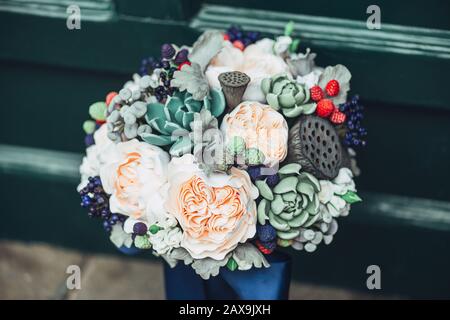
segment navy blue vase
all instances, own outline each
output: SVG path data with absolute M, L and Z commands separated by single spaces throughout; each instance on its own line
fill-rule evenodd
M 225 267 L 221 267 L 219 275 L 212 277 L 208 280 L 204 280 L 197 274 L 191 266 L 186 266 L 182 262 L 178 263 L 176 267 L 172 268 L 166 263 L 164 263 L 164 278 L 166 298 L 170 300 L 283 300 L 288 299 L 292 264 L 290 256 L 284 253 L 277 251 L 265 257 L 270 264 L 270 268 L 255 268 L 245 271 L 231 271 Z M 129 255 L 138 254 L 141 250 L 133 246 L 131 248 L 121 247 L 118 249 L 123 253 Z
M 166 264 L 164 264 L 166 298 L 172 300 L 203 300 L 208 299 L 219 300 L 281 300 L 288 299 L 291 274 L 291 258 L 286 254 L 279 252 L 274 252 L 266 257 L 271 266 L 268 268 L 255 268 L 245 271 L 231 271 L 225 267 L 221 268 L 218 276 L 212 277 L 208 280 L 204 280 L 198 275 L 194 271 L 191 266 L 187 266 L 179 262 L 175 268 L 171 268 Z

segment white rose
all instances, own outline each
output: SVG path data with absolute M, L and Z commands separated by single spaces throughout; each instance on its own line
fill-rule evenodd
M 160 193 L 167 181 L 167 167 L 169 160 L 169 156 L 165 151 L 158 147 L 134 139 L 129 141 L 116 144 L 114 150 L 100 170 L 100 175 L 105 192 L 111 195 L 110 200 L 110 211 L 130 216 L 136 219 L 145 218 L 149 220 L 161 214 L 158 210 L 162 207 L 163 197 L 165 197 Z
M 88 178 L 91 177 L 98 176 L 100 173 L 100 167 L 104 164 L 106 159 L 111 151 L 114 147 L 114 143 L 107 137 L 107 130 L 106 125 L 102 125 L 100 128 L 95 131 L 94 135 L 94 139 L 95 145 L 89 146 L 86 150 L 86 155 L 83 159 L 80 167 L 81 181 L 77 188 L 78 192 L 84 187 L 85 187 L 88 182 Z

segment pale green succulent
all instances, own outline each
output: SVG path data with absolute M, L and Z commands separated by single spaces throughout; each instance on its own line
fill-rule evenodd
M 181 92 L 177 91 L 174 95 L 168 98 L 166 104 L 156 103 L 151 103 L 147 105 L 147 112 L 145 118 L 151 129 L 151 132 L 144 132 L 140 134 L 143 140 L 153 145 L 160 146 L 171 146 L 169 151 L 172 156 L 180 156 L 191 151 L 193 145 L 192 138 L 190 134 L 195 116 L 203 110 L 208 110 L 214 118 L 221 115 L 225 108 L 225 98 L 220 90 L 211 90 L 209 95 L 200 101 L 194 99 L 191 94 L 185 91 Z
M 315 177 L 306 172 L 301 172 L 301 165 L 293 163 L 283 166 L 278 172 L 281 179 L 275 187 L 271 189 L 264 180 L 260 180 L 255 182 L 263 199 L 260 202 L 258 206 L 258 220 L 260 224 L 265 224 L 267 220 L 277 231 L 277 235 L 279 239 L 287 241 L 287 243 L 300 235 L 300 229 L 313 225 L 320 217 L 319 210 L 320 204 L 318 196 L 320 189 L 320 183 Z
M 291 118 L 296 117 L 302 114 L 312 114 L 316 108 L 316 103 L 310 100 L 310 91 L 303 85 L 298 83 L 289 76 L 285 74 L 280 74 L 269 78 L 263 79 L 261 83 L 261 88 L 266 97 L 267 103 L 277 111 L 281 109 L 281 111 L 286 117 Z

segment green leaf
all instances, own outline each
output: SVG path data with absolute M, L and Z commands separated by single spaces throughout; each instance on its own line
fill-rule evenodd
M 265 181 L 259 180 L 258 180 L 254 182 L 259 191 L 261 196 L 266 199 L 270 201 L 272 201 L 274 198 L 272 191 Z
M 150 133 L 142 133 L 141 136 L 144 141 L 150 144 L 158 146 L 162 146 L 169 145 L 173 142 L 170 136 L 163 136 Z
M 293 118 L 298 117 L 301 113 L 302 115 L 303 110 L 303 106 L 299 105 L 301 106 L 295 106 L 292 108 L 286 108 L 282 109 L 283 114 L 287 117 L 289 118 Z
M 294 29 L 294 23 L 295 22 L 291 21 L 290 22 L 286 24 L 284 31 L 284 35 L 286 36 L 290 36 L 292 33 Z
M 268 220 L 268 215 L 270 206 L 268 200 L 264 199 L 262 199 L 259 204 L 257 208 L 257 216 L 258 222 L 262 225 L 264 225 L 266 220 L 267 218 Z
M 278 173 L 283 174 L 299 174 L 301 167 L 301 165 L 296 163 L 292 163 L 285 165 L 279 169 Z
M 291 176 L 292 177 L 288 177 L 284 178 L 274 187 L 273 192 L 278 194 L 287 193 L 285 192 L 295 191 L 298 181 L 297 177 Z
M 362 200 L 355 192 L 349 191 L 346 194 L 339 196 L 348 203 L 351 204 L 358 202 L 361 202 Z
M 230 258 L 227 263 L 226 265 L 229 270 L 231 271 L 235 271 L 238 267 L 238 265 L 236 261 L 232 258 Z
M 96 102 L 92 104 L 89 108 L 89 113 L 92 118 L 96 120 L 100 120 L 102 121 L 106 120 L 106 111 L 107 107 L 105 102 L 99 101 L 101 102 Z
M 298 49 L 300 42 L 300 40 L 298 39 L 294 39 L 290 46 L 289 47 L 289 52 L 292 53 L 296 53 Z
M 185 154 L 190 152 L 192 148 L 192 142 L 190 138 L 186 136 L 179 138 L 172 146 L 169 151 L 169 152 L 172 156 L 179 157 Z
M 225 98 L 221 90 L 212 89 L 211 91 L 210 89 L 211 103 L 211 113 L 214 117 L 218 117 L 224 112 L 226 104 Z

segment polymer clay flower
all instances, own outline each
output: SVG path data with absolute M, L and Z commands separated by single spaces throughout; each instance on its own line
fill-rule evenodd
M 160 193 L 167 180 L 167 167 L 169 160 L 169 156 L 165 151 L 158 147 L 134 139 L 129 141 L 116 144 L 114 150 L 100 170 L 100 176 L 105 192 L 111 195 L 110 200 L 110 208 L 111 212 L 120 213 L 134 218 L 135 219 L 144 218 L 147 214 L 147 219 L 161 214 L 163 197 Z
M 267 78 L 279 73 L 289 73 L 289 68 L 282 58 L 276 55 L 273 50 L 274 41 L 270 39 L 263 39 L 249 46 L 243 51 L 234 47 L 229 42 L 225 43 L 224 47 L 212 60 L 206 71 L 206 76 L 210 86 L 219 90 L 220 86 L 218 79 L 220 73 L 232 71 L 239 71 L 248 75 L 251 79 L 243 96 L 243 101 L 250 100 L 265 102 L 265 97 L 260 87 L 261 81 L 265 78 Z
M 316 108 L 316 103 L 310 100 L 310 91 L 303 85 L 299 84 L 289 76 L 284 74 L 280 74 L 272 77 L 264 79 L 261 83 L 262 90 L 266 97 L 268 104 L 276 110 L 280 110 L 286 117 L 291 118 L 299 116 L 301 114 L 310 114 L 314 112 Z
M 94 177 L 99 175 L 101 165 L 104 163 L 109 154 L 108 150 L 114 149 L 114 144 L 107 136 L 107 130 L 106 125 L 102 125 L 99 129 L 95 130 L 94 137 L 95 144 L 90 146 L 86 150 L 86 155 L 83 159 L 80 167 L 81 181 L 77 189 L 79 192 L 87 183 L 89 177 Z
M 189 153 L 180 158 L 173 158 L 168 167 L 168 181 L 169 187 L 168 196 L 165 206 L 168 213 L 173 215 L 178 221 L 183 231 L 183 237 L 181 244 L 191 255 L 195 259 L 211 258 L 215 260 L 221 260 L 240 243 L 244 242 L 253 237 L 256 231 L 256 204 L 254 200 L 258 197 L 258 191 L 252 184 L 246 172 L 233 167 L 229 174 L 219 173 L 214 173 L 208 176 L 201 170 L 195 162 L 195 157 Z
M 235 137 L 240 137 L 245 141 L 246 149 L 257 149 L 262 152 L 266 160 L 266 163 L 271 164 L 283 161 L 287 155 L 288 127 L 287 123 L 283 116 L 269 106 L 256 102 L 251 102 L 247 101 L 240 104 L 229 114 L 225 115 L 221 126 L 221 130 L 225 137 L 225 143 L 227 144 Z

